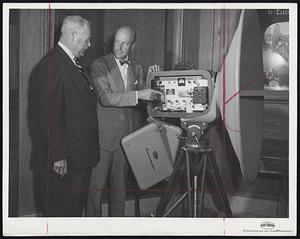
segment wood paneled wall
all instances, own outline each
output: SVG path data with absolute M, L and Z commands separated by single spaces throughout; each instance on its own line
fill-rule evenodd
M 9 116 L 10 120 L 9 125 L 9 183 L 9 215 L 14 216 L 18 215 L 18 179 L 19 171 L 18 167 L 19 163 L 18 152 L 19 138 L 18 134 L 19 130 L 19 114 L 18 110 L 19 106 L 18 98 L 19 90 L 18 92 L 19 84 L 19 10 L 11 10 L 9 17 L 9 40 L 10 38 L 9 47 Z
M 19 54 L 19 11 L 14 9 L 12 9 L 11 11 L 10 9 L 9 24 L 9 40 L 10 38 L 9 47 L 9 89 L 12 90 L 17 90 L 19 87 L 19 76 L 18 78 L 19 70 L 18 58 Z
M 139 62 L 140 61 L 146 71 L 149 66 L 155 64 L 164 65 L 165 41 L 165 22 L 166 10 L 153 10 L 130 9 L 126 10 L 105 10 L 104 23 L 104 40 L 108 51 L 110 50 L 113 42 L 113 36 L 115 32 L 120 26 L 127 25 L 131 26 L 132 28 L 136 30 L 136 46 L 132 52 L 132 56 L 136 58 Z
M 183 46 L 182 61 L 191 63 L 198 69 L 206 69 L 213 70 L 217 72 L 221 70 L 223 59 L 226 55 L 239 21 L 240 10 L 223 10 L 209 9 L 201 10 L 193 9 L 191 10 L 184 10 L 184 14 L 183 23 L 184 27 L 183 34 Z
M 137 46 L 132 53 L 142 64 L 146 70 L 150 64 L 159 64 L 166 70 L 171 70 L 175 64 L 182 61 L 191 63 L 198 69 L 210 69 L 216 71 L 220 71 L 222 65 L 223 57 L 227 52 L 239 21 L 240 10 L 219 10 L 211 9 L 199 10 L 201 9 L 151 10 L 132 9 L 128 10 L 105 10 L 104 21 L 104 40 L 106 49 L 110 49 L 114 33 L 119 26 L 125 25 L 129 25 L 136 29 L 137 35 Z
M 30 134 L 28 117 L 30 90 L 30 83 L 33 76 L 34 68 L 41 58 L 47 53 L 48 49 L 52 47 L 53 41 L 53 31 L 48 30 L 54 28 L 48 24 L 53 23 L 53 12 L 49 12 L 48 10 L 27 10 L 20 10 L 19 27 L 19 37 L 20 35 L 19 46 L 20 51 L 18 55 L 19 73 L 19 167 L 18 190 L 18 209 L 19 215 L 34 213 L 35 211 L 34 189 L 33 174 L 31 168 L 31 149 L 32 147 Z
M 165 28 L 166 35 L 165 44 L 166 42 L 165 49 L 165 59 L 164 70 L 171 70 L 174 68 L 175 64 L 182 61 L 183 51 L 183 32 L 184 28 L 183 21 L 184 13 L 182 9 L 178 9 L 180 10 L 167 10 L 166 13 L 166 30 Z

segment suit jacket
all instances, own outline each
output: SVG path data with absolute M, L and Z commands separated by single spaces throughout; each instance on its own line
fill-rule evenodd
M 37 67 L 35 83 L 34 109 L 35 111 L 35 130 L 34 145 L 36 150 L 35 155 L 37 162 L 43 165 L 61 160 L 63 158 L 67 158 L 68 163 L 68 167 L 84 167 L 93 166 L 98 162 L 99 157 L 98 127 L 96 110 L 97 100 L 97 95 L 95 85 L 93 90 L 90 89 L 89 84 L 93 86 L 93 82 L 87 73 L 81 73 L 69 57 L 60 46 L 57 45 L 41 60 Z
M 127 81 L 127 86 L 125 91 L 124 83 L 120 71 L 112 53 L 99 58 L 92 63 L 90 71 L 98 92 L 99 94 L 100 101 L 97 105 L 97 110 L 98 118 L 100 149 L 109 151 L 113 151 L 120 146 L 120 142 L 121 138 L 139 128 L 142 123 L 141 116 L 136 107 L 136 95 L 135 91 L 143 88 L 145 84 L 145 76 L 143 72 L 142 67 L 134 58 L 128 58 L 132 63 L 128 66 Z

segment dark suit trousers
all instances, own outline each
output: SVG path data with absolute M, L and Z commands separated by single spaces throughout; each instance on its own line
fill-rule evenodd
M 87 193 L 91 172 L 92 167 L 82 168 L 71 168 L 64 177 L 61 177 L 51 170 L 48 172 L 47 168 L 43 167 L 38 167 L 37 170 L 39 181 L 42 203 L 43 212 L 44 216 L 51 217 L 79 217 L 83 216 L 83 211 L 86 201 L 87 197 Z
M 86 216 L 91 217 L 96 217 L 102 216 L 102 210 L 101 205 L 104 192 L 109 192 L 110 199 L 109 210 L 109 216 L 115 217 L 119 216 L 120 217 L 125 216 L 126 187 L 127 174 L 128 170 L 128 165 L 127 160 L 120 146 L 119 145 L 118 149 L 112 152 L 103 150 L 100 150 L 100 160 L 97 165 L 93 168 L 90 182 L 87 205 L 86 210 Z M 110 188 L 107 188 L 107 182 L 109 178 L 109 182 Z

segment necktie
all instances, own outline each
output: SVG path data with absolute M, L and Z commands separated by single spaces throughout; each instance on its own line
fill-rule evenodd
M 132 63 L 128 60 L 121 60 L 119 61 L 121 65 L 121 66 L 125 64 L 131 65 L 130 64 Z
M 77 66 L 78 67 L 82 68 L 82 65 L 79 59 L 80 58 L 75 57 L 73 58 L 75 63 Z
M 84 78 L 90 90 L 92 91 L 94 90 L 93 87 L 89 81 L 87 77 L 84 73 L 84 71 L 81 63 L 79 59 L 80 58 L 75 57 L 73 58 L 77 68 L 79 69 L 80 73 L 82 73 L 82 75 Z

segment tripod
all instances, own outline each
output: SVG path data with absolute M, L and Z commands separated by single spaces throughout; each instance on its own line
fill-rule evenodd
M 187 209 L 189 217 L 199 217 L 203 216 L 204 197 L 206 192 L 205 188 L 210 184 L 214 187 L 217 197 L 213 196 L 213 200 L 218 207 L 223 210 L 226 217 L 232 217 L 231 209 L 224 188 L 221 176 L 218 169 L 213 152 L 209 147 L 209 143 L 208 139 L 203 139 L 204 131 L 208 128 L 206 123 L 194 123 L 187 125 L 185 121 L 184 123 L 187 130 L 187 135 L 184 146 L 180 150 L 176 159 L 173 172 L 170 177 L 164 193 L 159 202 L 156 212 L 156 217 L 166 217 L 187 197 Z M 166 210 L 172 195 L 178 191 L 183 193 L 175 203 L 167 210 Z M 174 190 L 178 185 L 184 179 L 187 187 L 182 190 Z

